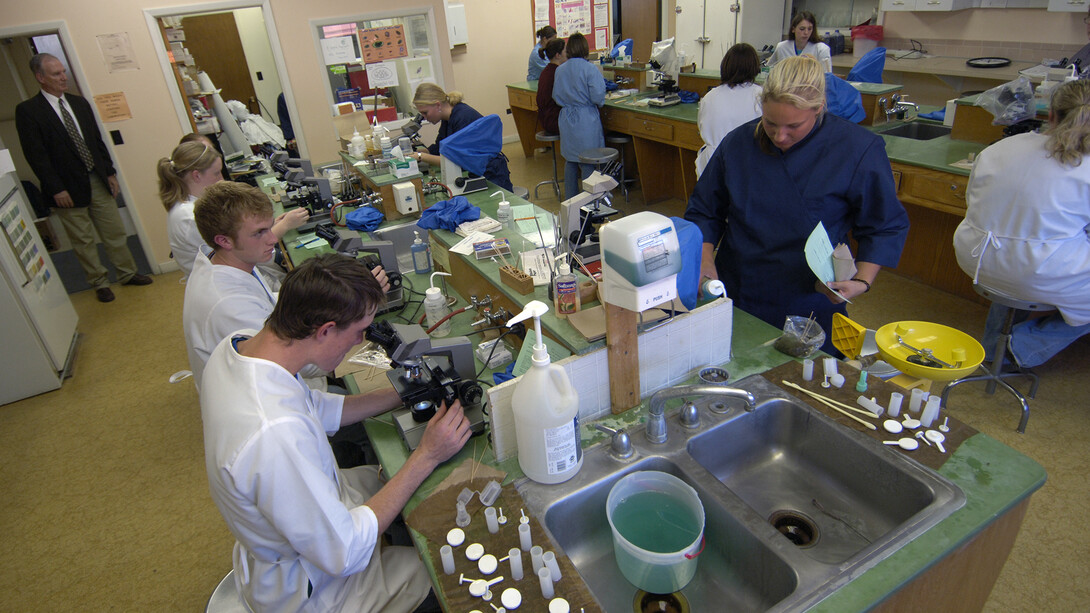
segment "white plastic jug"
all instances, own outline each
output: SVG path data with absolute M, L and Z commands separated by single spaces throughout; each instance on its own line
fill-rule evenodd
M 705 518 L 703 506 L 695 490 L 680 479 L 667 473 L 656 471 L 638 471 L 625 476 L 614 485 L 607 499 L 607 518 L 612 529 L 615 557 L 620 570 L 627 580 L 640 589 L 657 594 L 668 594 L 684 588 L 696 574 L 698 555 L 703 551 Z

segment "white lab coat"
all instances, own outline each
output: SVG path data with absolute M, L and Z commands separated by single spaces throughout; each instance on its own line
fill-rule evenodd
M 185 277 L 191 275 L 194 261 L 202 246 L 206 245 L 195 224 L 194 209 L 195 197 L 190 195 L 187 199 L 178 202 L 169 210 L 167 224 L 169 242 L 173 256 L 179 267 L 183 270 Z
M 430 588 L 429 576 L 413 547 L 377 547 L 380 536 L 376 515 L 365 503 L 381 486 L 374 467 L 340 470 L 326 436 L 339 428 L 344 397 L 311 389 L 299 378 L 274 362 L 240 355 L 228 337 L 210 355 L 201 390 L 201 403 L 207 473 L 212 497 L 237 541 L 234 550 L 235 583 L 253 610 L 273 612 L 384 611 L 412 611 L 426 596 Z M 230 335 L 250 337 L 257 332 L 244 330 Z M 308 581 L 314 589 L 307 597 Z
M 722 139 L 735 128 L 762 115 L 760 99 L 762 87 L 754 83 L 746 83 L 732 87 L 722 84 L 710 90 L 700 101 L 698 113 L 698 127 L 704 144 L 698 152 L 696 160 L 696 172 L 699 177 Z
M 780 61 L 796 55 L 808 55 L 814 57 L 821 62 L 825 72 L 832 72 L 831 53 L 829 46 L 822 42 L 817 43 L 809 42 L 807 44 L 801 53 L 796 53 L 794 40 L 789 39 L 778 43 L 772 55 L 767 62 L 767 66 L 773 66 Z
M 1079 326 L 1090 323 L 1090 160 L 1085 157 L 1080 165 L 1072 168 L 1048 157 L 1045 147 L 1048 137 L 1042 134 L 1026 133 L 1004 139 L 982 151 L 976 159 L 967 190 L 967 215 L 954 233 L 954 244 L 959 266 L 980 283 L 1021 299 L 1056 305 L 1068 325 Z

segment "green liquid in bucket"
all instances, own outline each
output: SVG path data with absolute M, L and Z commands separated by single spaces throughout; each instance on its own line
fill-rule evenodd
M 657 553 L 673 553 L 682 551 L 692 545 L 699 535 L 701 530 L 698 518 L 690 506 L 669 494 L 655 491 L 648 491 L 630 495 L 618 504 L 612 514 L 613 523 L 619 533 L 627 540 L 635 546 L 646 551 Z

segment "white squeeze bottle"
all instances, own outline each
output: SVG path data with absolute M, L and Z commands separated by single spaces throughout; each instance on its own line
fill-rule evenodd
M 425 315 L 428 328 L 435 326 L 451 312 L 447 305 L 447 301 L 440 288 L 434 286 L 434 279 L 435 275 L 452 276 L 448 273 L 434 272 L 431 276 L 431 286 L 426 290 L 424 303 Z M 451 325 L 449 318 L 431 332 L 429 336 L 438 337 L 444 337 L 450 334 Z
M 542 339 L 540 317 L 550 309 L 545 303 L 535 300 L 528 303 L 521 313 L 508 321 L 508 327 L 533 316 L 536 336 L 530 369 L 519 378 L 512 396 L 512 404 L 518 448 L 518 460 L 523 473 L 533 481 L 544 484 L 562 483 L 572 477 L 581 469 L 582 459 L 578 414 L 578 396 L 562 367 L 550 364 L 550 357 Z

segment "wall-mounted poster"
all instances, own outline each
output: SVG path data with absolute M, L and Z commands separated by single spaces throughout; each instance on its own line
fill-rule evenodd
M 385 60 L 409 56 L 405 38 L 403 25 L 397 25 L 359 30 L 359 40 L 362 60 L 364 64 L 379 62 Z

